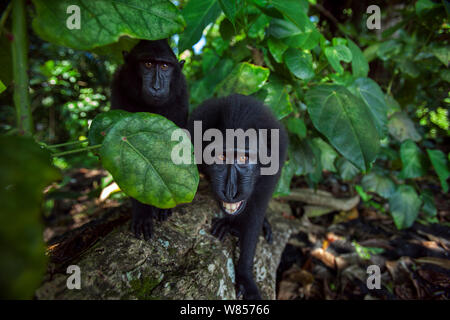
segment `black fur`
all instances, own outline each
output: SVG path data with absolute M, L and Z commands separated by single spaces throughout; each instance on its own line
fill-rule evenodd
M 132 49 L 130 53 L 124 52 L 125 63 L 116 71 L 111 90 L 111 109 L 121 109 L 131 112 L 149 112 L 159 114 L 174 122 L 179 127 L 185 128 L 188 114 L 188 94 L 185 77 L 182 73 L 183 61 L 178 62 L 175 55 L 165 39 L 164 40 L 150 41 L 145 40 L 141 41 Z M 171 214 L 171 209 L 161 209 L 141 203 L 132 198 L 133 209 L 132 230 L 138 239 L 142 234 L 146 240 L 152 238 L 153 228 L 153 219 L 155 218 L 161 221 L 166 220 Z M 150 69 L 145 66 L 149 61 L 153 65 Z M 165 70 L 160 69 L 164 65 Z
M 280 167 L 275 175 L 260 175 L 260 170 L 250 169 L 241 173 L 242 165 L 234 164 L 225 164 L 199 165 L 200 170 L 210 178 L 213 191 L 219 202 L 235 203 L 241 201 L 246 205 L 242 210 L 238 209 L 233 215 L 226 213 L 224 218 L 213 220 L 211 233 L 222 240 L 228 232 L 239 237 L 240 256 L 236 269 L 236 280 L 238 296 L 242 292 L 244 299 L 261 299 L 258 288 L 253 278 L 253 261 L 258 237 L 263 230 L 268 242 L 272 240 L 270 225 L 265 218 L 265 213 L 277 182 L 280 176 L 281 170 L 285 160 L 288 142 L 287 133 L 279 121 L 274 117 L 269 109 L 256 99 L 241 95 L 233 95 L 225 98 L 211 99 L 205 102 L 194 111 L 188 122 L 188 128 L 192 138 L 194 133 L 194 121 L 202 121 L 202 132 L 210 128 L 219 129 L 225 136 L 225 129 L 269 129 L 279 129 L 279 159 Z M 263 166 L 258 162 L 256 166 Z M 272 143 L 269 138 L 268 144 Z
M 125 62 L 116 72 L 112 83 L 111 102 L 112 109 L 122 109 L 131 112 L 148 112 L 160 114 L 172 121 L 179 127 L 185 127 L 188 115 L 188 92 L 185 78 L 182 72 L 184 61 L 178 62 L 172 50 L 166 40 L 160 40 L 154 41 L 142 40 L 132 49 L 130 53 L 124 53 L 124 58 Z M 143 97 L 142 80 L 142 73 L 138 64 L 148 60 L 169 63 L 174 69 L 170 81 L 170 95 L 166 101 L 151 104 L 145 101 Z

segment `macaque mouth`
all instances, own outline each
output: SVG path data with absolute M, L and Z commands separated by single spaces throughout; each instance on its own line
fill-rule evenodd
M 162 93 L 158 93 L 160 92 L 156 93 L 152 93 L 151 95 L 151 98 L 156 101 L 161 101 L 166 99 L 166 95 Z
M 241 201 L 233 203 L 229 203 L 222 201 L 221 205 L 223 210 L 227 213 L 233 215 L 235 215 L 239 213 L 245 207 L 244 202 L 244 200 L 241 200 Z

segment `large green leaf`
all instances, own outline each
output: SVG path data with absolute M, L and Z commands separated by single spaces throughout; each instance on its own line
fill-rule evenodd
M 255 97 L 262 99 L 266 105 L 270 107 L 275 115 L 279 120 L 285 117 L 290 114 L 293 110 L 292 104 L 289 99 L 288 86 L 280 79 L 274 75 L 271 75 L 268 82 L 263 87 L 260 91 L 256 93 Z M 261 98 L 260 94 L 258 94 L 263 92 L 265 95 Z
M 182 14 L 187 24 L 185 31 L 180 36 L 178 47 L 180 52 L 190 48 L 200 40 L 204 29 L 207 25 L 215 21 L 222 11 L 217 0 L 197 0 L 195 1 L 189 1 L 182 11 Z
M 423 205 L 421 210 L 425 215 L 425 217 L 431 219 L 437 216 L 437 209 L 435 205 L 434 196 L 432 192 L 428 189 L 425 190 L 424 189 L 421 195 L 420 196 L 421 201 L 422 199 Z
M 382 175 L 372 172 L 363 177 L 361 182 L 363 187 L 366 192 L 374 192 L 384 198 L 389 199 L 391 195 L 395 192 L 395 186 L 394 182 L 390 179 Z
M 317 162 L 314 152 L 308 139 L 301 140 L 297 139 L 291 139 L 288 151 L 289 156 L 289 160 L 293 162 L 292 164 L 295 168 L 295 175 L 305 175 L 314 172 L 315 166 Z
M 364 55 L 360 49 L 352 40 L 348 39 L 347 40 L 348 44 L 348 48 L 349 48 L 352 54 L 352 72 L 355 77 L 367 77 L 369 70 L 369 65 Z
M 426 174 L 426 164 L 424 155 L 418 146 L 411 140 L 407 140 L 402 143 L 400 150 L 400 154 L 402 165 L 401 177 L 405 179 L 408 178 L 415 178 L 420 177 Z
M 202 68 L 203 74 L 207 74 L 212 68 L 216 66 L 216 64 L 220 61 L 220 57 L 213 51 L 215 50 L 207 49 L 203 52 L 202 64 Z
M 372 115 L 375 121 L 375 125 L 378 131 L 380 137 L 384 137 L 386 133 L 387 129 L 387 108 L 384 94 L 376 82 L 369 78 L 357 78 L 354 82 L 349 88 L 353 94 L 362 99 L 368 108 Z
M 395 112 L 391 117 L 388 122 L 388 130 L 391 135 L 396 139 L 401 142 L 406 141 L 404 140 L 410 139 L 416 142 L 421 140 L 421 136 L 416 129 L 414 122 L 412 121 L 406 113 L 402 112 Z
M 314 73 L 311 54 L 298 50 L 299 49 L 290 48 L 285 52 L 284 56 L 284 60 L 289 70 L 298 78 L 305 80 L 311 79 L 314 75 Z
M 416 62 L 411 59 L 407 58 L 403 58 L 402 60 L 398 62 L 398 66 L 401 72 L 405 73 L 411 77 L 413 78 L 417 78 L 420 74 L 420 70 L 417 66 Z
M 336 45 L 334 46 L 325 48 L 324 52 L 327 59 L 330 64 L 337 73 L 343 73 L 344 69 L 340 63 L 340 61 L 348 62 L 352 61 L 352 54 L 349 48 L 344 45 Z
M 134 38 L 153 40 L 166 38 L 182 30 L 185 24 L 183 19 L 176 6 L 167 0 L 130 1 L 126 0 L 98 0 L 94 1 L 84 0 L 33 0 L 36 10 L 36 16 L 33 20 L 33 29 L 44 40 L 76 49 L 88 50 L 116 42 L 122 36 L 128 36 Z M 70 5 L 77 5 L 80 9 L 81 17 L 80 30 L 71 30 L 67 28 L 66 21 L 70 16 L 66 11 Z
M 249 95 L 259 90 L 264 84 L 268 78 L 270 73 L 269 69 L 259 66 L 255 65 L 245 62 L 244 62 L 237 65 L 233 70 L 219 85 L 216 90 L 220 96 L 225 96 L 234 93 L 238 93 L 246 95 Z
M 345 181 L 349 181 L 353 179 L 357 176 L 360 171 L 357 167 L 354 166 L 351 162 L 344 158 L 339 158 L 336 162 L 336 166 L 339 174 L 341 178 Z
M 235 21 L 238 10 L 238 6 L 242 5 L 239 0 L 218 0 L 221 8 L 222 10 L 225 14 L 227 18 L 231 21 L 234 26 L 235 22 Z
M 2 136 L 0 138 L 0 147 L 2 154 L 0 158 L 0 201 L 1 205 L 0 216 L 0 299 L 31 299 L 37 287 L 41 284 L 46 268 L 45 244 L 43 238 L 42 212 L 43 188 L 60 177 L 59 173 L 51 164 L 49 153 L 40 147 L 33 139 L 15 136 Z
M 403 229 L 411 227 L 416 219 L 418 215 L 420 207 L 422 203 L 413 187 L 406 185 L 401 185 L 392 196 L 389 200 L 389 208 L 395 224 L 398 229 Z
M 398 103 L 392 95 L 388 94 L 386 94 L 385 97 L 386 104 L 388 117 L 390 117 L 395 113 L 401 111 L 401 107 L 399 103 Z
M 332 172 L 336 172 L 336 168 L 334 164 L 335 160 L 338 156 L 337 152 L 327 143 L 321 138 L 317 137 L 313 139 L 313 144 L 319 148 L 320 149 L 320 153 L 321 165 L 322 169 L 325 170 Z
M 133 115 L 126 111 L 117 109 L 119 110 L 113 110 L 106 112 L 101 113 L 96 116 L 93 120 L 90 126 L 89 131 L 88 137 L 90 145 L 97 145 L 102 143 L 105 137 L 114 124 L 118 122 L 119 120 L 131 115 Z
M 263 14 L 261 14 L 251 25 L 247 33 L 247 36 L 251 38 L 257 38 L 261 40 L 263 40 L 265 36 L 265 30 L 268 25 L 269 25 L 270 19 L 269 17 Z
M 209 98 L 214 94 L 214 91 L 219 83 L 227 76 L 231 73 L 235 65 L 232 59 L 225 58 L 216 63 L 214 67 L 209 71 L 203 79 L 195 81 L 191 84 L 190 93 L 191 99 L 193 100 L 193 104 L 190 105 L 191 108 Z
M 447 181 L 446 181 L 450 176 L 450 172 L 447 159 L 446 158 L 443 152 L 439 150 L 433 150 L 427 149 L 427 152 L 430 160 L 439 178 L 444 192 L 448 192 L 449 187 Z
M 283 62 L 283 56 L 284 52 L 288 49 L 288 45 L 287 45 L 281 41 L 273 37 L 269 37 L 268 41 L 267 41 L 270 53 L 271 53 L 274 58 L 276 62 L 281 63 Z
M 318 145 L 312 140 L 311 141 L 311 146 L 314 156 L 315 159 L 314 168 L 313 172 L 309 173 L 307 176 L 307 182 L 309 185 L 313 185 L 316 187 L 318 183 L 322 180 L 322 174 L 323 170 L 322 166 L 321 161 L 322 152 Z
M 137 113 L 123 119 L 116 123 L 109 131 L 103 142 L 100 153 L 103 166 L 110 172 L 119 186 L 125 193 L 141 202 L 161 208 L 171 208 L 178 204 L 191 202 L 195 194 L 199 180 L 198 172 L 192 156 L 193 149 L 188 137 L 183 133 L 183 143 L 187 143 L 190 150 L 190 164 L 175 164 L 172 160 L 171 154 L 175 146 L 179 145 L 180 141 L 171 141 L 172 132 L 179 128 L 161 115 L 146 113 Z
M 302 118 L 291 117 L 287 119 L 287 127 L 288 131 L 295 134 L 301 139 L 305 138 L 306 136 L 306 126 Z
M 92 52 L 102 56 L 109 60 L 116 62 L 118 64 L 124 64 L 123 55 L 123 51 L 130 52 L 132 48 L 138 44 L 140 40 L 131 38 L 127 36 L 121 36 L 119 41 L 114 43 L 95 48 L 91 50 Z
M 280 39 L 286 44 L 292 47 L 299 48 L 307 50 L 313 49 L 319 42 L 320 34 L 312 23 L 307 24 L 306 28 L 303 30 L 293 23 L 289 21 L 281 19 L 275 19 L 274 17 L 271 21 L 268 31 L 269 34 L 278 39 Z
M 295 172 L 295 166 L 292 161 L 286 161 L 282 169 L 281 175 L 274 192 L 273 195 L 275 197 L 287 195 L 291 194 L 290 193 L 290 184 Z
M 449 63 L 450 59 L 450 46 L 445 46 L 441 47 L 437 47 L 432 49 L 432 52 L 438 60 L 439 60 L 447 67 Z
M 365 104 L 359 99 L 352 95 L 345 87 L 337 85 L 320 85 L 310 89 L 306 95 L 306 101 L 308 112 L 314 125 L 331 143 L 339 152 L 363 171 L 367 170 L 379 151 L 380 143 L 378 133 L 372 115 Z
M 295 24 L 302 30 L 305 30 L 306 26 L 310 23 L 309 19 L 307 15 L 308 6 L 308 2 L 304 0 L 272 0 L 271 2 L 274 7 Z
M 403 49 L 403 44 L 399 40 L 391 39 L 392 40 L 385 41 L 380 44 L 379 45 L 374 47 L 376 55 L 381 59 L 381 60 L 386 61 L 400 54 L 400 53 Z M 366 53 L 367 48 L 364 52 Z M 370 57 L 368 60 L 371 61 Z

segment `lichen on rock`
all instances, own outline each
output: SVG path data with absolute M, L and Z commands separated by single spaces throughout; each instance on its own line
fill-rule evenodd
M 234 266 L 239 251 L 236 247 L 236 238 L 229 236 L 221 243 L 209 233 L 212 219 L 219 215 L 220 209 L 208 191 L 198 192 L 193 203 L 176 207 L 173 214 L 167 221 L 160 223 L 156 222 L 152 241 L 137 240 L 129 230 L 129 221 L 115 228 L 78 256 L 65 262 L 61 265 L 54 264 L 49 266 L 48 272 L 42 285 L 36 292 L 36 299 L 236 299 L 234 281 Z M 296 228 L 295 223 L 283 217 L 283 213 L 289 214 L 290 208 L 286 203 L 272 201 L 269 207 L 267 216 L 272 226 L 273 236 L 273 244 L 268 244 L 261 235 L 255 256 L 254 275 L 263 297 L 267 299 L 275 299 L 276 270 L 283 250 L 291 234 Z M 65 266 L 74 264 L 79 266 L 81 271 L 81 289 L 67 289 L 66 282 L 69 275 L 65 273 Z

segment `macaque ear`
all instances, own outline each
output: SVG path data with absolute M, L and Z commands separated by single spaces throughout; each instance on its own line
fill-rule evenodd
M 182 69 L 185 63 L 185 60 L 181 60 L 179 61 L 180 69 Z
M 127 58 L 129 54 L 130 53 L 126 51 L 122 51 L 122 53 L 124 61 L 127 61 Z

